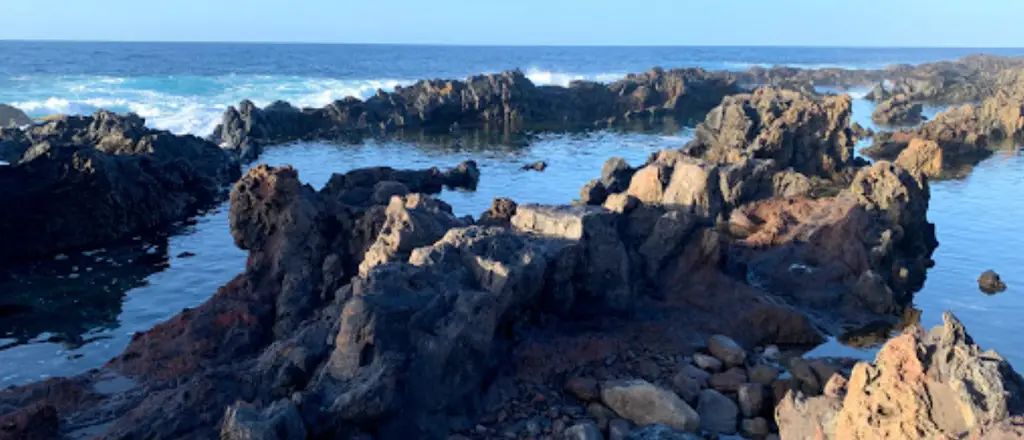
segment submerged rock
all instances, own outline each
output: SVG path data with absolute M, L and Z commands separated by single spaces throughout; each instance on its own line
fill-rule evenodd
M 64 116 L 24 129 L 0 129 L 0 142 L 10 166 L 0 167 L 0 207 L 0 234 L 7 238 L 0 250 L 0 260 L 44 257 L 59 252 L 97 246 L 164 227 L 222 199 L 225 185 L 238 178 L 238 164 L 215 145 L 192 136 L 181 136 L 146 128 L 144 119 L 134 115 L 122 115 L 101 111 L 92 116 Z
M 874 363 L 860 363 L 856 365 L 846 386 L 823 396 L 809 397 L 791 391 L 776 410 L 776 418 L 783 438 L 811 438 L 816 435 L 826 439 L 859 438 L 889 438 L 928 439 L 942 437 L 958 438 L 984 433 L 1002 426 L 1013 417 L 1019 417 L 1024 409 L 1022 398 L 1024 381 L 996 352 L 980 350 L 956 318 L 946 312 L 943 325 L 928 332 L 915 327 L 886 343 L 879 352 Z

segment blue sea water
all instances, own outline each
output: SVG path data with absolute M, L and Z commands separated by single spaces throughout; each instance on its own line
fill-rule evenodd
M 281 98 L 303 106 L 321 106 L 346 96 L 364 96 L 423 78 L 459 78 L 478 73 L 520 68 L 537 84 L 565 84 L 576 79 L 609 81 L 656 66 L 741 70 L 753 66 L 880 68 L 891 64 L 939 61 L 977 53 L 1024 55 L 1024 49 L 890 49 L 731 47 L 496 47 L 331 45 L 0 42 L 0 102 L 15 105 L 37 118 L 56 113 L 90 113 L 100 108 L 141 114 L 151 127 L 201 135 L 210 133 L 226 107 L 248 98 L 262 105 Z M 234 247 L 228 230 L 226 204 L 176 228 L 167 237 L 141 237 L 128 243 L 17 269 L 15 277 L 0 278 L 0 386 L 80 373 L 103 363 L 123 349 L 133 333 L 147 329 L 186 308 L 200 304 L 243 269 L 246 254 Z M 933 183 L 931 219 L 937 223 L 940 247 L 925 287 L 914 300 L 925 325 L 937 324 L 943 310 L 954 310 L 984 347 L 996 348 L 1019 365 L 1024 365 L 1023 331 L 1024 293 L 1024 240 L 1015 224 L 1024 214 L 1024 155 L 1013 149 L 984 162 L 965 180 Z M 270 148 L 260 162 L 295 165 L 304 180 L 319 187 L 335 172 L 376 165 L 415 168 L 450 165 L 472 158 L 482 166 L 482 180 L 477 192 L 449 191 L 442 195 L 460 215 L 478 215 L 498 196 L 529 203 L 568 203 L 584 183 L 598 175 L 605 158 L 618 155 L 637 165 L 654 151 L 682 146 L 691 133 L 687 128 L 655 133 L 603 132 L 533 136 L 520 145 L 440 145 L 433 141 L 374 141 L 352 146 L 305 143 Z M 986 269 L 997 269 L 1011 287 L 1004 295 L 986 296 L 977 291 L 976 276 Z M 859 98 L 854 103 L 854 119 L 869 127 L 874 104 Z M 32 315 L 4 314 L 4 297 L 30 304 Z M 523 163 L 546 160 L 550 167 L 543 173 L 519 171 Z M 832 343 L 818 350 L 824 355 L 845 352 L 841 346 Z M 850 351 L 851 355 L 870 356 L 870 350 Z M 943 109 L 929 108 L 930 116 Z

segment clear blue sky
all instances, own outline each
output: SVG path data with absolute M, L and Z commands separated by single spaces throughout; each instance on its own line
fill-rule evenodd
M 102 0 L 0 0 L 0 39 L 34 39 L 141 41 L 237 41 L 518 45 L 771 45 L 1024 47 L 1024 0 L 554 0 Z

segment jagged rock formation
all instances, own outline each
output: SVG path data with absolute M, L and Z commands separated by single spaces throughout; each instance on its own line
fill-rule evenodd
M 878 105 L 872 114 L 872 121 L 881 125 L 914 125 L 921 122 L 923 119 L 922 113 L 923 107 L 920 103 L 914 103 L 905 95 L 897 95 L 887 99 Z
M 213 144 L 192 136 L 179 136 L 146 128 L 143 119 L 134 115 L 123 116 L 101 111 L 92 116 L 65 116 L 25 129 L 0 129 L 0 159 L 11 164 L 0 168 L 0 206 L 0 232 L 5 238 L 0 251 L 0 259 L 42 257 L 63 251 L 98 245 L 124 238 L 179 220 L 223 197 L 225 185 L 238 177 L 239 167 L 230 156 Z
M 816 99 L 788 90 L 760 89 L 753 93 L 727 97 L 721 105 L 712 110 L 703 124 L 698 125 L 694 138 L 685 148 L 689 154 L 702 157 L 717 163 L 737 163 L 747 159 L 771 159 L 779 169 L 791 168 L 798 172 L 813 176 L 831 176 L 852 162 L 854 137 L 849 128 L 851 102 L 848 96 L 833 96 Z
M 1005 141 L 1019 140 L 1024 134 L 1024 69 L 1012 68 L 1000 72 L 996 78 L 995 88 L 980 105 L 967 105 L 950 109 L 916 129 L 876 134 L 874 145 L 862 152 L 874 158 L 893 160 L 906 152 L 908 157 L 905 162 L 920 162 L 928 160 L 915 158 L 921 155 L 921 151 L 905 151 L 915 139 L 936 142 L 941 152 L 942 171 L 937 173 L 933 170 L 928 174 L 933 177 L 957 176 L 964 174 L 958 169 L 972 166 L 988 156 Z M 934 152 L 928 149 L 929 157 Z
M 879 352 L 874 363 L 858 363 L 847 381 L 843 376 L 833 376 L 830 386 L 832 391 L 817 397 L 810 397 L 791 391 L 776 410 L 776 418 L 783 438 L 870 439 L 988 438 L 993 439 L 1019 438 L 1024 432 L 1013 418 L 1019 418 L 1024 410 L 1024 381 L 996 352 L 983 350 L 975 344 L 959 321 L 948 312 L 944 316 L 944 324 L 927 333 L 917 326 L 887 342 Z
M 460 129 L 479 129 L 489 131 L 518 131 L 525 128 L 548 129 L 585 128 L 600 124 L 654 121 L 664 117 L 685 118 L 699 116 L 719 103 L 723 96 L 739 91 L 731 79 L 699 69 L 664 70 L 657 67 L 644 74 L 632 75 L 609 85 L 589 82 L 576 82 L 568 87 L 536 86 L 520 71 L 475 76 L 462 80 L 427 80 L 389 92 L 380 91 L 365 101 L 349 97 L 319 109 L 298 109 L 284 102 L 277 102 L 261 110 L 248 100 L 227 110 L 211 139 L 230 149 L 237 150 L 243 159 L 255 160 L 264 145 L 292 140 L 396 133 L 403 130 L 450 131 Z

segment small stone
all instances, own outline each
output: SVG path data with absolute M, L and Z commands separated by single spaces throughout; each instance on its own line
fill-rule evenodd
M 765 398 L 765 393 L 764 386 L 760 384 L 747 383 L 742 385 L 737 392 L 737 399 L 739 404 L 740 410 L 744 417 L 751 418 L 758 416 L 762 411 Z
M 815 359 L 810 362 L 810 366 L 818 378 L 820 384 L 826 384 L 835 375 L 839 373 L 839 369 L 823 359 Z
M 681 373 L 685 374 L 694 379 L 700 384 L 701 388 L 705 388 L 707 385 L 707 380 L 711 377 L 711 373 L 710 373 L 695 366 L 690 364 L 686 364 L 681 368 Z
M 721 370 L 723 365 L 721 361 L 717 358 L 699 353 L 693 355 L 693 361 L 696 366 L 705 370 L 715 372 Z
M 700 382 L 686 374 L 685 372 L 681 372 L 672 377 L 672 384 L 675 391 L 685 401 L 691 404 L 694 404 L 699 396 L 702 387 Z
M 769 386 L 778 378 L 779 372 L 777 368 L 771 365 L 765 364 L 760 364 L 749 369 L 749 378 L 751 382 L 767 386 Z
M 579 399 L 586 402 L 598 400 L 600 396 L 598 381 L 592 378 L 577 377 L 573 377 L 565 384 L 565 390 L 567 391 Z
M 746 362 L 746 352 L 741 346 L 732 339 L 723 335 L 714 335 L 708 339 L 708 348 L 711 354 L 723 362 L 730 367 L 742 365 Z
M 742 369 L 734 368 L 727 371 L 713 375 L 709 380 L 710 387 L 724 393 L 734 393 L 738 391 L 741 385 L 747 382 L 747 378 L 745 373 Z
M 724 395 L 714 390 L 702 390 L 699 400 L 697 412 L 700 418 L 700 429 L 716 434 L 735 434 L 736 430 L 739 411 L 736 404 L 730 399 Z
M 564 439 L 569 440 L 603 440 L 603 437 L 597 425 L 591 422 L 581 422 L 567 429 L 563 433 Z
M 754 439 L 762 439 L 769 435 L 769 426 L 767 420 L 760 417 L 750 419 L 746 419 L 741 422 L 741 434 L 746 437 Z
M 470 438 L 466 436 L 459 434 L 453 434 L 448 437 L 449 440 L 470 440 Z
M 982 273 L 978 280 L 980 290 L 987 294 L 994 294 L 1002 292 L 1006 290 L 1007 286 L 996 272 L 992 270 L 985 271 L 987 272 Z
M 191 252 L 186 251 L 181 253 L 177 255 L 177 258 L 182 259 L 194 257 L 196 256 L 196 254 Z
M 623 440 L 627 439 L 632 429 L 632 426 L 629 421 L 619 418 L 609 421 L 608 432 L 608 440 Z
M 766 360 L 770 362 L 777 362 L 781 359 L 782 355 L 781 351 L 778 346 L 772 345 L 767 346 L 761 356 Z
M 67 255 L 63 254 L 57 254 L 54 258 L 55 261 L 65 261 L 69 259 L 69 258 Z
M 482 425 L 476 425 L 475 429 L 477 433 L 481 434 L 485 434 L 489 432 L 488 428 Z
M 639 425 L 661 424 L 677 430 L 693 432 L 698 428 L 700 421 L 697 412 L 673 392 L 660 388 L 646 381 L 640 380 L 607 381 L 602 388 L 601 394 L 603 402 L 620 416 Z

